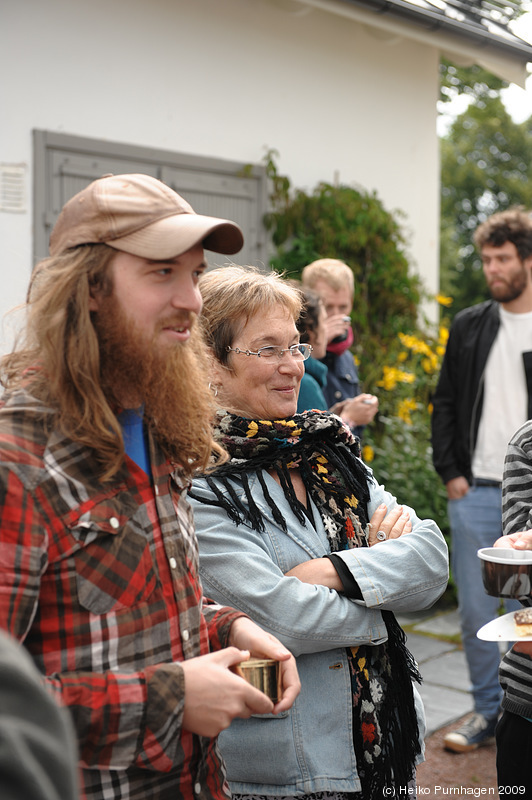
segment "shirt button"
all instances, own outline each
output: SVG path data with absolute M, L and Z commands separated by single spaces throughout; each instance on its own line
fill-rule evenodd
M 185 629 L 185 630 L 182 631 L 181 634 L 182 639 L 186 642 L 189 640 L 190 636 L 189 631 Z M 197 784 L 198 786 L 200 785 L 198 784 Z
M 120 524 L 118 518 L 113 516 L 113 517 L 110 518 L 109 522 L 112 528 L 114 529 L 118 529 Z
M 170 567 L 175 570 L 177 566 L 177 562 L 175 558 L 173 557 L 172 556 L 169 560 Z
M 194 786 L 194 790 L 195 794 L 200 794 L 201 792 L 201 785 L 198 781 Z
M 341 399 L 342 394 L 340 390 L 336 390 L 338 391 L 335 391 L 334 395 L 336 399 Z
M 159 494 L 159 489 L 158 485 L 155 485 L 154 490 L 156 496 L 160 495 Z

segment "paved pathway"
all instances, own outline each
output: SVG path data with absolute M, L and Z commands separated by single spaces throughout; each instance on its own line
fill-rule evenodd
M 430 612 L 419 615 L 398 615 L 398 621 L 407 630 L 408 646 L 418 662 L 424 680 L 422 685 L 418 688 L 424 703 L 427 722 L 427 735 L 458 719 L 473 709 L 472 698 L 470 694 L 468 672 L 464 654 L 458 642 L 460 631 L 457 610 L 430 615 Z M 448 637 L 456 637 L 450 641 Z

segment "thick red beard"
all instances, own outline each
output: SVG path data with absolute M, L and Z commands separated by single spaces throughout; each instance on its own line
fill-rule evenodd
M 112 295 L 104 299 L 94 317 L 94 324 L 99 338 L 102 387 L 112 405 L 122 407 L 126 398 L 135 398 L 134 406 L 144 405 L 145 416 L 158 440 L 172 459 L 180 462 L 198 451 L 198 442 L 205 442 L 206 436 L 210 438 L 210 425 L 212 418 L 212 399 L 208 388 L 207 365 L 204 344 L 193 314 L 187 315 L 191 322 L 191 336 L 187 342 L 163 348 L 157 342 L 158 332 L 173 322 L 165 319 L 152 340 L 147 340 L 133 320 L 127 317 L 115 297 Z

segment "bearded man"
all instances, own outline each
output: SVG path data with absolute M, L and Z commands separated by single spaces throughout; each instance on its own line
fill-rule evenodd
M 497 616 L 500 600 L 485 594 L 477 554 L 479 548 L 491 546 L 502 534 L 501 483 L 507 446 L 513 434 L 532 414 L 532 222 L 529 214 L 519 207 L 490 216 L 475 232 L 474 241 L 480 251 L 484 273 L 492 299 L 457 313 L 451 328 L 447 348 L 433 401 L 432 436 L 434 465 L 447 488 L 449 518 L 452 536 L 451 555 L 452 574 L 457 588 L 462 638 L 472 686 L 474 713 L 444 739 L 445 748 L 457 752 L 465 752 L 493 742 L 502 696 L 498 675 L 500 656 L 497 642 L 480 641 L 475 634 L 483 625 Z M 515 600 L 506 604 L 508 612 L 520 606 Z
M 206 266 L 203 247 L 228 255 L 240 250 L 243 234 L 234 222 L 198 215 L 177 193 L 149 175 L 122 175 L 98 179 L 65 204 L 51 235 L 50 256 L 36 267 L 29 287 L 25 334 L 13 352 L 2 360 L 3 395 L 0 408 L 0 625 L 25 644 L 57 702 L 69 709 L 76 729 L 83 797 L 163 800 L 229 798 L 215 737 L 234 717 L 289 709 L 300 687 L 291 653 L 241 613 L 203 600 L 198 574 L 198 556 L 191 512 L 184 494 L 195 468 L 207 469 L 213 452 L 222 460 L 225 455 L 211 438 L 211 414 L 202 342 L 195 323 L 202 305 L 197 283 Z M 283 695 L 276 705 L 231 670 L 249 654 L 281 660 Z

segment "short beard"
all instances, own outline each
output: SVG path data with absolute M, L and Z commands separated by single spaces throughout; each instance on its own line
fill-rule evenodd
M 516 274 L 505 284 L 494 289 L 489 288 L 492 299 L 501 303 L 509 303 L 521 296 L 526 288 L 528 281 L 527 269 L 523 266 L 522 270 Z
M 157 441 L 171 461 L 180 465 L 188 477 L 198 468 L 206 469 L 213 451 L 221 451 L 212 441 L 213 400 L 208 386 L 206 349 L 194 315 L 188 315 L 192 319 L 190 339 L 185 343 L 178 343 L 172 348 L 161 348 L 154 340 L 146 341 L 133 319 L 128 318 L 112 294 L 104 299 L 94 317 L 94 324 L 98 334 L 100 349 L 100 368 L 103 390 L 110 403 L 120 408 L 120 397 L 136 397 L 144 407 L 145 419 Z

